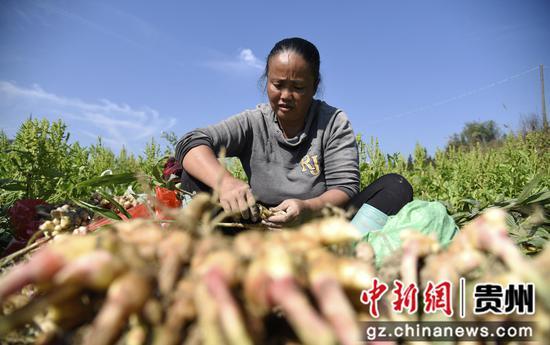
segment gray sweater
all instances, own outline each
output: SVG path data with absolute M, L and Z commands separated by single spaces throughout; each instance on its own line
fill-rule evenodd
M 331 189 L 340 189 L 352 198 L 359 190 L 358 151 L 354 134 L 346 114 L 322 101 L 314 100 L 307 115 L 304 130 L 292 138 L 285 138 L 278 124 L 277 118 L 269 104 L 258 105 L 256 109 L 244 111 L 218 124 L 190 132 L 181 138 L 176 147 L 176 158 L 180 163 L 189 150 L 200 145 L 209 145 L 217 155 L 221 147 L 226 147 L 228 157 L 238 157 L 241 161 L 254 195 L 259 202 L 272 207 L 289 198 L 307 199 L 316 197 Z

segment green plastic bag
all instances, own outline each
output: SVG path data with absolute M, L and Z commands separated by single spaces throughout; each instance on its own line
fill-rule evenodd
M 390 255 L 396 250 L 401 247 L 402 242 L 400 236 L 401 231 L 407 229 L 413 229 L 427 235 L 434 234 L 442 247 L 446 246 L 457 233 L 458 229 L 452 217 L 448 215 L 445 207 L 440 202 L 431 202 L 419 200 L 415 200 L 405 205 L 395 216 L 390 216 L 382 229 L 371 231 L 366 234 L 361 241 L 367 241 L 373 248 L 375 255 L 375 263 L 377 267 Z

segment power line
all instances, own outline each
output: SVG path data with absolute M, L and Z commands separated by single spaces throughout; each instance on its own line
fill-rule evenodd
M 446 99 L 435 102 L 431 104 L 422 106 L 412 110 L 403 112 L 385 117 L 368 123 L 370 124 L 375 124 L 402 117 L 410 115 L 415 113 L 433 108 L 462 98 L 470 96 L 494 87 L 505 83 L 515 79 L 539 69 L 539 65 L 528 69 L 516 74 L 507 77 L 503 79 L 475 89 L 469 91 Z

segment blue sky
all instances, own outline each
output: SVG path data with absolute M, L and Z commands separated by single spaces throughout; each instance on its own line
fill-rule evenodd
M 466 122 L 492 120 L 510 129 L 518 128 L 520 114 L 541 111 L 538 64 L 546 65 L 547 97 L 550 91 L 550 1 L 521 0 L 401 1 L 160 1 L 152 2 L 120 1 L 46 1 L 4 0 L 0 3 L 0 128 L 11 136 L 30 114 L 37 118 L 62 119 L 68 124 L 72 138 L 88 145 L 101 136 L 106 144 L 117 150 L 123 145 L 138 154 L 151 137 L 159 138 L 161 131 L 172 131 L 180 135 L 192 129 L 214 123 L 267 100 L 257 82 L 273 43 L 285 37 L 301 36 L 317 44 L 322 58 L 323 91 L 319 98 L 347 112 L 356 133 L 377 137 L 384 152 L 410 154 L 418 141 L 431 151 L 443 147 L 452 133 L 459 132 Z

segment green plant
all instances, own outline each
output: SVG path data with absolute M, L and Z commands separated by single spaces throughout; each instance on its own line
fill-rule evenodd
M 550 142 L 548 131 L 531 131 L 520 135 L 509 134 L 499 141 L 497 145 L 488 145 L 478 142 L 465 146 L 451 146 L 445 150 L 437 150 L 431 157 L 425 148 L 417 144 L 413 154 L 407 160 L 400 154 L 385 154 L 379 147 L 378 140 L 374 138 L 364 141 L 361 136 L 357 135 L 361 184 L 362 188 L 386 173 L 398 173 L 407 178 L 413 186 L 416 198 L 441 201 L 459 223 L 463 223 L 487 207 L 494 205 L 508 207 L 516 225 L 518 243 L 523 243 L 525 248 L 540 248 L 539 244 L 547 238 L 548 214 L 547 192 L 550 187 Z M 148 142 L 142 155 L 134 156 L 123 147 L 117 155 L 99 139 L 96 143 L 88 147 L 81 146 L 78 142 L 70 143 L 66 125 L 61 121 L 51 122 L 45 120 L 29 119 L 22 124 L 14 139 L 10 140 L 4 132 L 0 131 L 0 234 L 0 246 L 9 227 L 5 211 L 17 200 L 23 198 L 39 198 L 51 203 L 58 203 L 70 200 L 88 200 L 92 192 L 99 188 L 109 195 L 122 195 L 130 185 L 136 193 L 142 193 L 141 184 L 137 182 L 136 174 L 141 175 L 149 190 L 156 186 L 175 188 L 176 181 L 165 182 L 161 175 L 169 148 L 163 149 L 154 139 Z M 239 159 L 230 158 L 225 160 L 226 167 L 239 179 L 246 180 L 246 175 Z M 176 142 L 177 137 L 172 133 L 163 137 L 171 144 Z M 540 219 L 535 222 L 537 213 Z
M 71 148 L 68 143 L 69 135 L 66 131 L 66 125 L 61 121 L 50 123 L 46 120 L 30 119 L 23 123 L 13 142 L 6 145 L 5 138 L 2 143 L 1 160 L 10 164 L 2 164 L 1 176 L 3 189 L 12 193 L 3 193 L 2 199 L 10 201 L 15 198 L 42 198 L 47 199 L 54 195 L 58 189 L 63 188 L 68 176 L 71 176 Z
M 548 239 L 550 231 L 548 220 L 550 209 L 550 151 L 548 134 L 543 131 L 535 131 L 522 135 L 507 135 L 499 145 L 489 147 L 478 142 L 470 146 L 452 146 L 445 150 L 437 150 L 432 158 L 427 153 L 425 148 L 417 144 L 413 155 L 407 163 L 400 155 L 383 155 L 376 140 L 372 138 L 369 143 L 365 143 L 359 135 L 357 139 L 360 155 L 361 183 L 362 187 L 372 182 L 381 175 L 393 172 L 398 173 L 407 178 L 414 188 L 415 198 L 442 202 L 460 226 L 488 207 L 495 206 L 503 207 L 510 212 L 517 241 L 527 253 L 537 252 Z
M 248 178 L 245 172 L 241 162 L 238 158 L 234 157 L 230 158 L 225 159 L 226 170 L 227 169 L 228 169 L 234 177 L 243 181 L 248 181 Z

